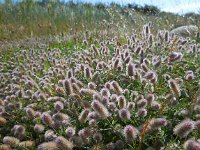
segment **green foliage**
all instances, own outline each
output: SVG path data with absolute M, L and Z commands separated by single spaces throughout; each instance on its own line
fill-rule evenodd
M 194 24 L 198 25 L 200 19 L 199 15 L 195 14 L 189 15 L 189 17 L 185 17 L 176 15 L 169 13 L 160 12 L 160 11 L 157 7 L 150 5 L 141 6 L 136 4 L 128 4 L 124 6 L 114 3 L 108 5 L 101 3 L 94 4 L 88 3 L 76 3 L 72 1 L 69 1 L 65 3 L 59 0 L 53 1 L 41 0 L 43 1 L 25 0 L 13 4 L 11 0 L 8 0 L 4 3 L 0 4 L 0 41 L 12 41 L 29 37 L 39 37 L 59 34 L 60 33 L 73 33 L 81 31 L 89 30 L 94 32 L 99 31 L 106 28 L 110 35 L 110 38 L 117 35 L 112 32 L 116 31 L 118 27 L 121 27 L 120 31 L 116 34 L 121 35 L 126 31 L 132 32 L 132 26 L 136 29 L 140 28 L 144 24 L 150 21 L 154 23 L 155 29 L 159 28 L 166 29 L 171 29 L 177 26 L 185 24 Z M 103 32 L 100 32 L 100 33 L 102 37 Z

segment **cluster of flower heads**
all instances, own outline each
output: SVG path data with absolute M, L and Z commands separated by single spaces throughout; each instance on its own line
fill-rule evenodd
M 0 101 L 0 131 L 2 138 L 0 147 L 5 150 L 18 147 L 30 149 L 34 147 L 39 150 L 55 150 L 59 149 L 70 150 L 74 148 L 89 149 L 127 149 L 125 148 L 140 149 L 169 149 L 174 143 L 176 148 L 183 148 L 186 150 L 200 150 L 199 132 L 200 128 L 200 90 L 199 86 L 200 68 L 199 60 L 200 56 L 200 45 L 191 39 L 170 35 L 168 31 L 159 31 L 156 37 L 150 31 L 150 23 L 144 26 L 143 31 L 139 34 L 134 33 L 130 36 L 126 35 L 127 42 L 120 44 L 117 37 L 112 39 L 99 42 L 98 45 L 89 45 L 86 39 L 83 43 L 86 47 L 85 51 L 74 52 L 71 56 L 67 56 L 63 55 L 63 50 L 57 48 L 51 49 L 44 47 L 38 49 L 22 50 L 16 53 L 16 62 L 11 62 L 1 63 L 1 66 L 8 68 L 8 71 L 0 75 L 1 82 Z M 166 139 L 158 144 L 158 141 L 152 141 L 157 135 L 161 135 Z

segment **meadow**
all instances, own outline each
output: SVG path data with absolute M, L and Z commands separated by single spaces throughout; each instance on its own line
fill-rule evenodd
M 141 6 L 134 4 L 123 6 L 113 3 L 111 5 L 83 3 L 48 1 L 37 2 L 30 0 L 17 3 L 7 0 L 4 4 L 0 4 L 0 40 L 1 44 L 0 51 L 0 150 L 20 150 L 25 149 L 36 150 L 124 150 L 200 150 L 200 32 L 182 36 L 169 32 L 174 28 L 184 25 L 195 25 L 199 28 L 200 18 L 199 14 L 190 13 L 183 16 L 164 12 L 153 6 Z

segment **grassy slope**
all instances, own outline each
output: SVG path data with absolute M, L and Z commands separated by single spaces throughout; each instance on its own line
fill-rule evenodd
M 3 43 L 26 38 L 35 37 L 47 36 L 52 35 L 56 35 L 60 33 L 72 34 L 89 30 L 94 34 L 98 32 L 99 33 L 94 36 L 98 38 L 102 37 L 104 38 L 106 33 L 106 37 L 130 32 L 134 29 L 136 30 L 149 21 L 153 22 L 155 30 L 162 29 L 171 29 L 177 26 L 189 24 L 194 24 L 198 25 L 200 20 L 200 16 L 196 15 L 192 15 L 189 17 L 178 16 L 173 14 L 167 13 L 159 13 L 155 15 L 152 15 L 148 13 L 144 13 L 127 7 L 121 7 L 115 4 L 108 7 L 101 4 L 94 6 L 90 4 L 75 4 L 71 2 L 66 4 L 62 4 L 58 2 L 49 2 L 45 4 L 37 3 L 31 0 L 25 2 L 14 4 L 8 1 L 4 4 L 0 4 L 0 42 Z

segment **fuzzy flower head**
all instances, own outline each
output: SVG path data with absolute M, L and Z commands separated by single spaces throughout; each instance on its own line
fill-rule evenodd
M 110 97 L 110 91 L 106 88 L 102 88 L 100 92 L 102 96 L 106 97 Z
M 129 120 L 131 116 L 130 112 L 125 108 L 121 109 L 119 111 L 119 117 L 124 120 Z
M 116 81 L 112 81 L 112 83 L 111 83 L 113 88 L 116 93 L 116 94 L 121 95 L 123 92 L 122 88 L 120 86 Z
M 133 63 L 129 63 L 128 65 L 127 63 L 127 75 L 130 76 L 134 76 L 135 74 L 135 65 Z
M 144 76 L 145 79 L 150 80 L 154 79 L 155 75 L 156 76 L 155 72 L 151 71 L 148 71 Z
M 114 102 L 118 102 L 117 101 L 118 96 L 116 94 L 112 94 L 110 100 L 110 101 L 116 103 Z
M 151 127 L 151 128 L 156 129 L 158 129 L 159 128 L 167 125 L 167 120 L 164 118 L 153 118 L 149 123 Z
M 35 111 L 31 108 L 26 108 L 26 113 L 28 117 L 33 119 L 35 116 Z
M 72 127 L 68 127 L 65 131 L 67 137 L 70 138 L 75 135 L 75 129 Z
M 19 143 L 19 147 L 22 148 L 26 149 L 30 149 L 34 146 L 34 142 L 29 140 L 28 141 L 24 141 Z
M 121 96 L 118 97 L 118 104 L 120 109 L 127 107 L 126 106 L 126 101 L 125 97 L 121 95 Z
M 53 130 L 47 130 L 44 135 L 45 142 L 46 141 L 50 141 L 54 140 L 57 136 L 54 132 Z
M 135 103 L 133 102 L 128 102 L 128 103 L 127 107 L 129 111 L 131 111 L 135 109 Z
M 82 129 L 78 132 L 78 135 L 83 139 L 89 138 L 93 133 L 93 130 L 90 128 L 84 128 Z
M 36 124 L 34 127 L 34 131 L 37 133 L 42 133 L 44 131 L 45 127 L 41 124 Z
M 97 100 L 94 100 L 91 104 L 92 107 L 99 116 L 103 119 L 107 118 L 109 115 L 109 113 L 107 109 L 102 103 Z
M 196 141 L 196 140 L 191 139 L 189 140 L 188 140 L 185 142 L 183 148 L 184 146 L 184 150 L 200 150 L 200 142 Z
M 173 129 L 174 134 L 181 138 L 187 137 L 189 134 L 190 133 L 192 132 L 195 127 L 195 125 L 193 121 L 191 120 L 187 119 L 183 121 L 182 122 L 175 126 L 174 131 Z
M 73 149 L 73 144 L 69 141 L 63 137 L 61 136 L 60 136 L 56 138 L 55 141 L 55 142 L 60 149 L 71 150 Z
M 37 150 L 58 150 L 58 147 L 56 143 L 54 142 L 45 142 L 41 144 L 37 147 Z
M 84 109 L 86 110 L 83 110 L 79 116 L 78 120 L 82 123 L 84 123 L 88 120 L 87 119 L 89 113 L 89 109 Z
M 104 106 L 107 106 L 109 102 L 109 98 L 105 96 L 103 96 L 101 101 Z
M 7 120 L 3 117 L 0 116 L 0 126 L 6 124 L 7 122 Z
M 14 137 L 9 136 L 5 136 L 3 139 L 3 143 L 11 146 L 12 147 L 16 147 L 19 143 L 19 139 L 18 139 Z
M 103 138 L 103 137 L 101 133 L 95 133 L 93 136 L 93 138 L 96 142 L 97 143 L 101 142 Z
M 134 139 L 136 139 L 139 132 L 136 128 L 131 125 L 127 125 L 124 129 L 124 134 L 125 138 L 128 143 L 132 143 Z
M 140 108 L 145 108 L 147 104 L 147 100 L 146 99 L 142 99 L 137 102 L 137 106 Z
M 152 109 L 155 110 L 159 110 L 161 106 L 157 101 L 152 101 L 151 106 Z
M 149 104 L 153 103 L 151 102 L 155 100 L 155 95 L 153 94 L 148 94 L 146 98 L 148 104 Z
M 194 75 L 193 71 L 189 70 L 190 71 L 186 71 L 185 78 L 186 80 L 190 81 L 194 79 Z
M 93 82 L 89 82 L 88 84 L 88 88 L 94 90 L 96 89 L 97 85 Z
M 147 110 L 144 108 L 140 108 L 137 113 L 138 116 L 141 117 L 145 117 L 147 114 Z
M 62 102 L 58 101 L 57 100 L 54 104 L 54 107 L 56 111 L 60 111 L 60 110 L 64 109 L 64 106 Z
M 180 97 L 181 95 L 180 87 L 179 86 L 176 82 L 175 80 L 171 79 L 167 81 L 169 82 L 168 83 L 170 88 L 172 92 L 176 97 Z
M 46 124 L 50 126 L 53 124 L 53 120 L 50 114 L 46 112 L 44 112 L 41 117 L 43 123 Z

